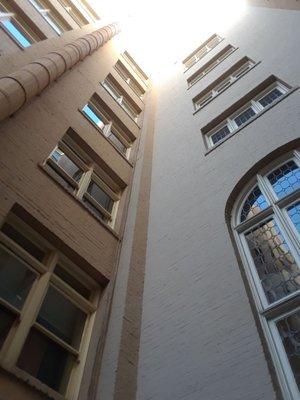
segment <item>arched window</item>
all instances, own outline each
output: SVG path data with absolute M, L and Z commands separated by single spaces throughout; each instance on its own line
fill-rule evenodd
M 236 204 L 232 222 L 234 233 L 245 269 L 266 337 L 283 392 L 286 399 L 291 400 L 300 399 L 300 151 L 294 151 L 262 171 L 255 176 L 248 191 L 239 198 Z

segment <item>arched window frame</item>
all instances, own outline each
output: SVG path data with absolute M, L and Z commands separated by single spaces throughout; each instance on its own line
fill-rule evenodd
M 231 223 L 235 239 L 253 296 L 261 323 L 279 380 L 280 385 L 285 399 L 290 400 L 300 400 L 300 390 L 297 385 L 291 365 L 283 345 L 280 334 L 276 325 L 278 321 L 300 310 L 300 289 L 284 297 L 269 304 L 258 275 L 258 273 L 248 246 L 246 240 L 245 235 L 256 227 L 269 220 L 273 217 L 296 263 L 300 270 L 300 235 L 288 214 L 287 209 L 300 200 L 300 189 L 296 189 L 291 193 L 279 199 L 267 177 L 270 173 L 291 160 L 293 160 L 300 168 L 300 151 L 296 150 L 286 154 L 264 168 L 250 181 L 246 189 L 238 198 L 233 209 Z M 269 205 L 257 214 L 250 217 L 242 222 L 240 222 L 242 208 L 249 195 L 257 184 Z

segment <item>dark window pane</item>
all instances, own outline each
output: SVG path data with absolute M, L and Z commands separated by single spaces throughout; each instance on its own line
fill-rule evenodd
M 107 221 L 107 219 L 104 215 L 99 209 L 95 207 L 85 198 L 82 199 L 87 208 L 93 212 L 96 216 L 105 221 Z
M 255 186 L 248 196 L 243 205 L 241 213 L 241 222 L 257 214 L 261 211 L 268 207 L 268 205 L 267 201 L 265 197 L 261 192 L 258 186 Z
M 272 303 L 300 289 L 300 271 L 293 257 L 287 244 L 274 220 L 270 220 L 253 229 L 245 236 L 261 283 L 269 303 Z
M 126 153 L 127 148 L 124 145 L 112 131 L 108 137 L 122 153 Z
M 18 367 L 24 370 L 58 392 L 64 394 L 73 364 L 76 359 L 60 346 L 50 339 L 35 329 L 32 329 L 27 338 L 17 364 Z
M 300 188 L 300 169 L 294 161 L 289 161 L 268 175 L 268 178 L 275 192 L 279 199 L 287 195 Z
M 72 178 L 77 182 L 79 181 L 82 175 L 83 171 L 60 149 L 56 149 L 52 154 L 51 157 L 54 162 L 58 165 Z
M 14 314 L 5 308 L 0 304 L 0 350 L 6 338 L 13 323 L 15 319 L 15 314 Z
M 300 201 L 299 201 L 287 209 L 287 211 L 290 217 L 298 232 L 300 233 Z
M 68 284 L 75 290 L 84 297 L 88 299 L 90 298 L 91 292 L 90 290 L 79 281 L 75 278 L 65 269 L 59 265 L 56 265 L 54 272 L 58 276 Z
M 88 188 L 87 192 L 104 208 L 109 212 L 113 211 L 112 210 L 113 205 L 113 201 L 109 195 L 95 183 L 96 182 L 91 181 L 88 187 Z
M 6 223 L 2 226 L 1 231 L 3 232 L 15 242 L 19 245 L 39 261 L 42 261 L 45 255 L 45 251 L 42 250 L 33 243 L 26 237 L 19 232 L 13 227 Z
M 58 291 L 54 287 L 50 286 L 47 293 L 37 318 L 37 322 L 66 342 L 76 348 L 79 347 L 86 318 L 86 314 L 65 297 Z
M 225 137 L 230 134 L 230 131 L 227 125 L 223 127 L 211 136 L 213 143 L 214 144 L 215 144 L 221 140 Z
M 297 311 L 292 314 L 288 316 L 277 322 L 277 327 L 290 364 L 292 370 L 299 390 L 300 390 L 300 311 Z
M 0 248 L 0 296 L 5 300 L 18 309 L 21 309 L 36 277 L 36 275 L 20 260 L 1 247 Z
M 238 126 L 240 126 L 247 122 L 250 119 L 254 116 L 255 116 L 255 114 L 254 110 L 250 107 L 234 119 L 234 120 Z
M 282 92 L 281 92 L 276 88 L 273 90 L 262 98 L 262 99 L 259 100 L 259 103 L 264 107 L 265 107 L 272 103 L 278 98 L 281 96 L 282 96 Z

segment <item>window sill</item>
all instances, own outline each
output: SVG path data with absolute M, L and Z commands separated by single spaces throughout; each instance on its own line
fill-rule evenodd
M 14 376 L 17 380 L 21 381 L 31 387 L 38 392 L 41 393 L 49 398 L 53 400 L 67 400 L 64 396 L 52 389 L 48 386 L 36 378 L 32 376 L 25 371 L 15 366 L 11 367 L 8 367 L 1 363 L 1 367 L 9 374 Z
M 204 57 L 202 57 L 193 64 L 187 68 L 182 72 L 186 73 L 188 71 L 195 65 L 200 61 L 213 50 L 221 43 L 222 43 L 225 38 L 222 38 L 217 44 L 216 46 L 211 49 L 206 53 L 202 56 Z
M 78 108 L 78 110 L 89 123 L 97 130 L 108 143 L 114 147 L 114 148 L 123 159 L 133 168 L 134 166 L 134 164 L 130 161 L 128 159 L 117 147 L 116 145 L 105 136 L 100 128 L 88 118 L 82 110 Z
M 194 83 L 187 87 L 187 91 L 188 90 L 190 89 L 200 81 L 205 78 L 208 74 L 220 65 L 225 60 L 230 56 L 237 50 L 240 48 L 236 47 L 235 47 L 233 51 L 229 54 L 210 70 L 204 75 L 201 77 L 196 81 Z
M 120 235 L 112 228 L 99 217 L 90 209 L 88 208 L 82 200 L 75 196 L 71 190 L 63 186 L 60 182 L 55 173 L 55 172 L 52 171 L 50 167 L 48 169 L 47 165 L 40 163 L 38 165 L 44 173 L 45 173 L 53 179 L 57 185 L 61 188 L 77 202 L 82 207 L 91 215 L 107 230 L 118 240 L 120 241 L 121 239 Z
M 225 142 L 234 136 L 254 121 L 280 102 L 282 101 L 297 90 L 300 88 L 298 87 L 294 87 L 280 97 L 262 111 L 254 116 L 254 117 L 250 119 L 244 124 L 236 130 L 224 138 L 212 147 L 206 150 L 204 154 L 205 156 L 209 154 L 214 150 L 220 146 Z M 204 135 L 206 134 L 202 133 L 203 137 L 206 136 Z
M 127 112 L 122 106 L 111 94 L 102 84 L 103 83 L 100 83 L 101 87 L 105 90 L 114 101 L 124 112 L 138 127 L 140 129 L 141 127 L 139 123 L 137 122 L 139 121 L 135 121 L 135 119 L 128 113 Z M 140 114 L 139 113 L 138 120 L 140 116 Z M 141 111 L 142 113 L 142 110 Z
M 252 65 L 250 69 L 245 73 L 232 82 L 227 88 L 216 95 L 212 98 L 206 103 L 193 112 L 193 115 L 197 114 L 198 112 L 204 108 L 220 95 L 225 92 L 231 87 L 238 81 L 245 76 L 253 69 L 262 62 L 260 61 Z

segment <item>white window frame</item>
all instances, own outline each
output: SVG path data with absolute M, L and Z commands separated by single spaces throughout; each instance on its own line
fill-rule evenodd
M 187 59 L 184 63 L 186 70 L 190 68 L 196 63 L 200 60 L 214 48 L 223 40 L 223 38 L 216 34 L 204 45 L 200 47 L 200 49 L 196 51 L 196 53 Z
M 43 244 L 42 248 L 45 252 L 44 260 L 38 261 L 29 253 L 12 239 L 0 231 L 0 246 L 16 257 L 31 270 L 35 272 L 37 276 L 26 298 L 21 310 L 14 310 L 10 307 L 11 311 L 21 317 L 15 329 L 10 329 L 3 343 L 0 354 L 0 366 L 36 386 L 51 397 L 61 399 L 62 395 L 16 365 L 22 351 L 27 337 L 30 333 L 31 328 L 35 328 L 46 337 L 53 340 L 69 353 L 73 355 L 76 360 L 69 377 L 65 397 L 74 400 L 78 394 L 88 348 L 96 312 L 101 294 L 101 288 L 95 281 L 76 266 L 61 253 L 48 243 L 16 216 L 9 215 L 8 222 L 35 244 L 37 236 L 41 242 L 37 245 Z M 80 345 L 78 349 L 68 344 L 53 333 L 38 323 L 36 319 L 50 284 L 66 298 L 73 303 L 86 314 L 85 325 L 81 337 Z M 80 277 L 80 282 L 90 290 L 92 295 L 90 299 L 84 297 L 55 273 L 55 266 L 58 264 L 76 278 Z M 0 302 L 4 308 L 9 308 L 4 299 L 0 298 Z
M 291 89 L 289 86 L 278 81 L 275 81 L 265 89 L 253 98 L 224 120 L 209 132 L 205 133 L 206 142 L 209 148 L 214 148 L 217 144 L 222 142 L 224 138 L 214 144 L 211 138 L 215 133 L 225 125 L 227 125 L 231 133 L 225 137 L 242 128 L 246 124 L 250 121 L 256 118 L 256 116 L 273 105 L 273 103 L 277 101 L 277 99 L 272 103 L 264 107 L 258 101 L 267 94 L 271 92 L 275 89 L 278 89 L 283 95 L 289 92 Z M 246 122 L 238 126 L 235 120 L 238 116 L 248 109 L 248 108 L 252 108 L 255 113 L 255 115 L 247 120 Z
M 43 4 L 44 3 L 39 0 L 28 0 L 32 5 L 41 15 L 47 22 L 58 35 L 62 35 L 66 30 L 53 14 L 50 9 L 44 8 L 43 9 Z
M 204 77 L 211 71 L 215 68 L 231 54 L 237 49 L 237 48 L 231 45 L 229 45 L 228 49 L 223 53 L 222 53 L 223 49 L 221 52 L 222 54 L 218 57 L 209 63 L 210 64 L 203 70 L 198 74 L 191 80 L 187 79 L 188 85 L 188 87 L 191 87 Z
M 61 140 L 58 144 L 46 159 L 43 165 L 49 165 L 63 179 L 74 188 L 72 194 L 82 202 L 83 198 L 87 198 L 90 203 L 104 216 L 103 222 L 113 228 L 115 221 L 118 207 L 121 196 L 119 192 L 115 192 L 101 177 L 101 172 L 103 176 L 105 174 L 101 170 L 99 174 L 99 168 L 92 162 L 87 159 L 87 163 L 83 161 L 68 144 Z M 51 157 L 53 153 L 58 150 L 62 151 L 74 163 L 82 170 L 82 176 L 78 182 L 66 173 L 64 169 L 57 164 Z M 113 201 L 112 211 L 110 212 L 107 210 L 90 195 L 86 192 L 91 181 L 95 182 Z
M 21 49 L 27 48 L 23 46 L 16 38 L 5 26 L 2 22 L 3 21 L 9 21 L 14 25 L 16 29 L 20 31 L 21 33 L 25 38 L 31 45 L 37 42 L 37 41 L 33 36 L 33 35 L 29 33 L 27 29 L 23 27 L 24 26 L 20 23 L 18 15 L 13 12 L 11 12 L 0 2 L 0 25 L 1 27 L 8 35 Z M 5 11 L 1 11 L 1 7 L 3 10 Z
M 122 94 L 119 91 L 111 81 L 107 79 L 105 79 L 101 84 L 105 89 L 117 102 L 122 108 L 130 117 L 132 119 L 137 123 L 138 121 L 139 116 L 140 112 L 135 109 L 130 103 L 128 99 Z
M 119 153 L 123 155 L 127 159 L 129 159 L 132 145 L 132 143 L 125 139 L 123 134 L 121 133 L 119 128 L 115 124 L 106 114 L 99 110 L 99 109 L 94 103 L 90 101 L 86 105 L 90 107 L 95 114 L 102 120 L 104 124 L 104 128 L 101 128 L 85 114 L 85 112 L 81 110 L 81 111 L 89 120 L 102 134 L 116 149 Z M 111 133 L 116 136 L 119 141 L 126 147 L 126 151 L 122 152 L 109 137 Z
M 298 202 L 300 198 L 300 188 L 282 198 L 278 198 L 272 188 L 272 186 L 267 177 L 271 172 L 277 169 L 292 159 L 300 168 L 300 150 L 295 150 L 279 158 L 266 168 L 259 172 L 251 182 L 247 191 L 245 191 L 239 196 L 233 209 L 231 225 L 233 230 L 235 240 L 240 254 L 262 326 L 271 354 L 282 391 L 286 400 L 299 400 L 300 392 L 297 385 L 278 330 L 275 324 L 280 320 L 298 311 L 300 307 L 291 303 L 292 299 L 300 298 L 300 289 L 270 304 L 268 302 L 262 286 L 251 254 L 245 238 L 246 234 L 270 219 L 274 219 L 296 263 L 300 270 L 300 235 L 287 213 L 287 208 Z M 268 203 L 268 207 L 256 214 L 241 222 L 240 221 L 241 211 L 248 196 L 256 185 L 257 185 Z
M 133 77 L 131 77 L 129 71 L 127 74 L 127 71 L 121 65 L 117 63 L 115 66 L 115 68 L 118 73 L 122 78 L 131 88 L 140 99 L 142 99 L 145 93 L 141 88 L 139 88 L 138 84 Z
M 198 110 L 202 108 L 217 96 L 226 90 L 237 80 L 243 76 L 248 72 L 256 65 L 254 61 L 253 61 L 249 59 L 244 63 L 237 69 L 232 72 L 228 75 L 220 82 L 215 86 L 207 93 L 196 101 L 193 101 L 195 110 Z M 209 96 L 210 93 L 211 97 L 210 100 L 203 103 L 204 99 Z M 224 86 L 227 82 L 228 86 Z

